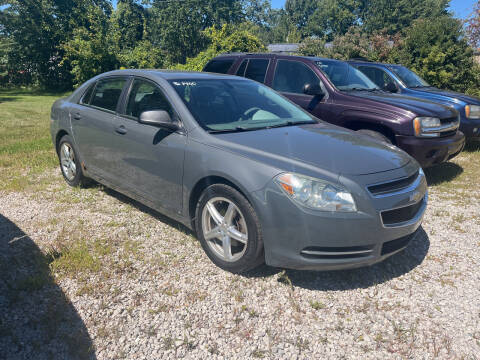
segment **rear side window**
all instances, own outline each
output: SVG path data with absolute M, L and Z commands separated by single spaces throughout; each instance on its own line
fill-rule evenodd
M 208 72 L 216 73 L 227 74 L 230 68 L 234 62 L 234 59 L 225 59 L 223 60 L 213 60 L 208 63 L 205 67 L 203 71 Z
M 97 83 L 90 105 L 107 110 L 112 111 L 116 111 L 117 105 L 123 89 L 126 83 L 126 79 L 120 78 L 111 79 L 101 80 Z
M 89 87 L 80 100 L 80 103 L 83 104 L 89 104 L 92 96 L 92 94 L 94 90 L 96 83 L 94 83 L 90 86 Z
M 303 89 L 306 84 L 319 84 L 320 81 L 316 74 L 306 65 L 302 62 L 286 60 L 279 60 L 277 63 L 273 85 L 273 89 L 283 92 L 303 94 Z
M 268 68 L 269 62 L 269 60 L 265 59 L 249 59 L 247 67 L 245 73 L 245 77 L 259 82 L 264 84 L 266 73 Z

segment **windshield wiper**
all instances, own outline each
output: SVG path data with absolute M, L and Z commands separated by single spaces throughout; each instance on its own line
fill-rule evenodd
M 306 121 L 298 121 L 296 122 L 292 121 L 288 121 L 284 123 L 267 126 L 265 128 L 269 129 L 272 128 L 285 127 L 290 126 L 294 126 L 308 124 L 314 124 L 317 122 L 313 121 L 309 121 L 305 120 Z
M 371 92 L 375 91 L 380 89 L 372 88 L 374 89 L 362 88 L 349 88 L 347 89 L 342 90 L 345 91 L 366 91 Z
M 210 133 L 226 133 L 239 132 L 253 130 L 256 128 L 248 128 L 240 126 L 237 126 L 237 127 L 230 129 L 222 129 L 216 130 L 214 129 L 206 130 Z

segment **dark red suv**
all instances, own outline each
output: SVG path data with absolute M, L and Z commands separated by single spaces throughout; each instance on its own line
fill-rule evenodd
M 465 137 L 459 130 L 459 114 L 454 108 L 434 102 L 383 91 L 365 75 L 347 62 L 323 58 L 279 55 L 273 54 L 248 54 L 243 53 L 221 55 L 211 60 L 202 71 L 236 75 L 255 80 L 273 88 L 317 117 L 331 123 L 361 132 L 398 146 L 414 157 L 424 168 L 447 161 L 462 152 L 465 142 Z

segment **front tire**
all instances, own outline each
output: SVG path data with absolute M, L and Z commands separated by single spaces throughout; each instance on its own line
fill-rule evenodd
M 57 151 L 59 159 L 61 172 L 67 184 L 73 187 L 84 187 L 88 185 L 91 181 L 84 175 L 78 155 L 78 153 L 73 145 L 73 141 L 69 135 L 64 135 L 61 139 L 58 146 L 58 151 Z
M 215 184 L 206 188 L 200 197 L 196 210 L 196 231 L 202 247 L 213 263 L 225 270 L 235 273 L 243 273 L 256 267 L 264 262 L 264 254 L 260 223 L 255 211 L 246 198 L 234 188 L 223 184 Z

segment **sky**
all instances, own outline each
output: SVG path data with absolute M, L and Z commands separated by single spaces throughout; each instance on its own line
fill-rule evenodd
M 449 10 L 453 12 L 455 17 L 465 19 L 472 13 L 474 4 L 475 4 L 476 0 L 451 0 Z M 272 7 L 276 8 L 280 8 L 284 6 L 286 0 L 271 0 Z M 116 4 L 116 0 L 113 0 L 113 3 Z
M 450 5 L 450 11 L 454 12 L 455 17 L 464 19 L 468 17 L 472 13 L 474 4 L 475 4 L 476 0 L 451 0 Z M 280 8 L 284 6 L 286 0 L 271 0 L 272 7 L 276 8 Z

